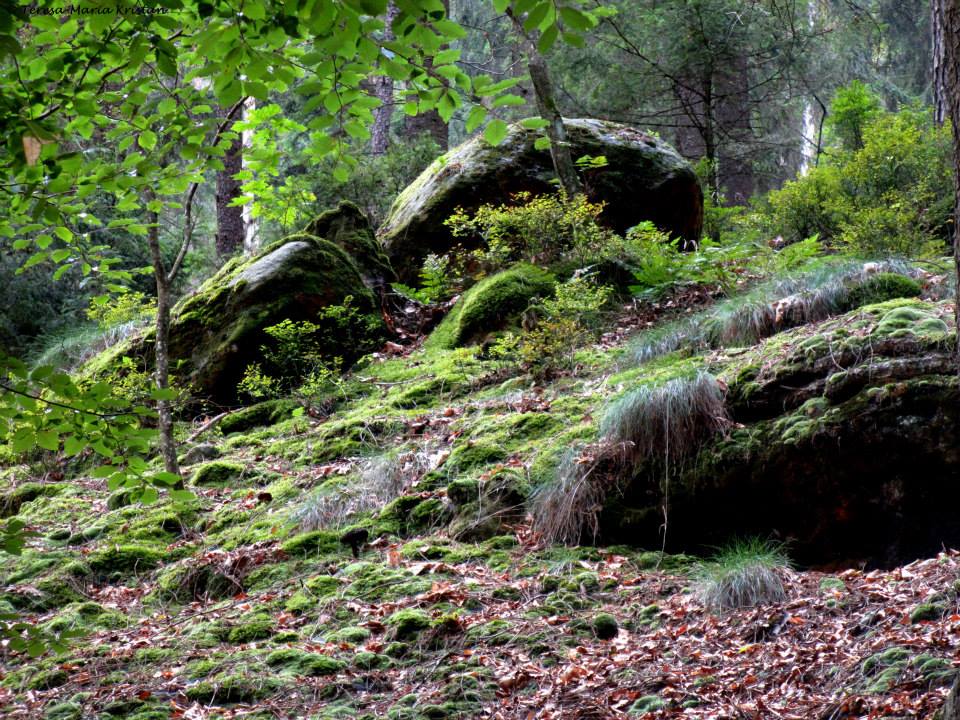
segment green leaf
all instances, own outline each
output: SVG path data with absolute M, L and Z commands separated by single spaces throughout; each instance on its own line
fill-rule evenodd
M 147 486 L 140 495 L 139 502 L 145 505 L 153 504 L 159 500 L 159 492 L 154 488 Z
M 173 486 L 182 482 L 182 478 L 175 473 L 164 471 L 157 473 L 154 477 L 154 481 L 160 484 L 168 486 Z
M 536 139 L 534 144 L 535 150 L 549 150 L 551 146 L 551 142 L 549 137 L 543 136 Z
M 493 7 L 497 13 L 504 13 L 509 5 L 511 0 L 493 0 Z
M 155 148 L 157 141 L 157 136 L 152 130 L 142 130 L 138 137 L 138 145 L 142 148 L 149 151 Z
M 433 24 L 434 28 L 448 38 L 459 39 L 466 37 L 466 32 L 459 24 L 454 21 L 447 19 L 434 21 Z
M 54 452 L 59 449 L 59 435 L 52 431 L 41 431 L 37 433 L 37 445 L 42 448 Z
M 170 490 L 168 493 L 171 499 L 176 502 L 186 502 L 195 499 L 195 495 L 191 492 L 187 490 Z
M 561 19 L 565 25 L 575 30 L 585 31 L 594 27 L 598 22 L 590 15 L 572 7 L 565 6 L 559 9 Z
M 82 439 L 78 438 L 74 435 L 70 435 L 64 438 L 64 452 L 66 456 L 71 457 L 77 455 L 85 448 L 86 444 Z
M 518 106 L 523 105 L 527 102 L 525 99 L 517 95 L 506 94 L 499 97 L 492 103 L 492 108 L 498 108 L 504 106 Z
M 177 396 L 177 392 L 172 388 L 155 388 L 150 391 L 150 397 L 154 400 L 168 400 L 166 401 L 174 400 Z
M 523 26 L 526 31 L 530 32 L 538 28 L 546 18 L 550 8 L 550 2 L 540 2 L 528 13 L 527 18 L 523 21 Z
M 469 113 L 465 124 L 467 133 L 473 133 L 483 122 L 487 115 L 487 111 L 486 108 L 480 105 L 474 105 Z
M 62 240 L 65 242 L 70 242 L 73 238 L 73 234 L 68 228 L 61 226 L 54 228 L 54 233 Z
M 485 128 L 483 136 L 485 141 L 491 145 L 495 146 L 500 144 L 506 137 L 508 133 L 508 127 L 507 123 L 499 119 L 494 119 Z
M 539 117 L 535 117 L 531 118 L 527 118 L 520 121 L 520 125 L 526 129 L 537 130 L 542 129 L 549 126 L 549 121 Z
M 551 25 L 542 33 L 537 45 L 539 52 L 544 53 L 548 52 L 555 42 L 559 34 L 559 31 L 556 25 Z

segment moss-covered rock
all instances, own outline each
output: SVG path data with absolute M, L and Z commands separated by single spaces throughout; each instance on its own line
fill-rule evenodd
M 593 617 L 591 624 L 594 635 L 599 639 L 604 640 L 608 640 L 616 637 L 619 631 L 619 625 L 615 617 L 607 613 L 599 613 Z
M 871 276 L 850 291 L 845 305 L 850 309 L 891 300 L 897 298 L 908 298 L 919 297 L 923 291 L 921 285 L 914 279 L 898 273 L 882 272 Z
M 276 399 L 266 401 L 241 409 L 226 416 L 219 424 L 220 430 L 226 435 L 239 432 L 244 432 L 260 426 L 269 426 L 290 418 L 294 410 L 301 406 L 296 401 L 287 399 Z
M 898 299 L 864 307 L 822 323 L 784 332 L 748 350 L 732 350 L 715 358 L 715 371 L 727 383 L 725 405 L 732 426 L 715 437 L 684 467 L 675 466 L 670 482 L 670 529 L 667 549 L 686 551 L 721 545 L 735 535 L 777 536 L 789 540 L 793 559 L 805 564 L 845 559 L 885 566 L 935 554 L 942 546 L 960 543 L 960 526 L 952 509 L 960 502 L 960 450 L 951 439 L 960 431 L 960 384 L 952 355 L 951 307 L 910 299 Z M 604 542 L 625 541 L 648 547 L 657 547 L 662 516 L 661 482 L 651 467 L 642 467 L 621 493 L 610 494 L 600 524 Z
M 246 467 L 240 463 L 216 460 L 202 465 L 195 470 L 190 481 L 195 486 L 208 486 L 225 485 L 238 480 L 246 473 Z
M 478 137 L 442 155 L 399 195 L 378 234 L 395 269 L 405 281 L 413 279 L 427 253 L 444 254 L 463 239 L 453 237 L 443 223 L 458 207 L 471 211 L 486 203 L 502 204 L 520 190 L 540 194 L 554 191 L 555 171 L 548 151 L 534 148 L 537 133 L 514 123 L 503 142 L 494 148 Z M 692 168 L 676 151 L 660 139 L 625 125 L 593 119 L 566 119 L 565 125 L 573 156 L 604 156 L 609 164 L 590 181 L 590 198 L 607 203 L 603 219 L 620 233 L 643 220 L 651 220 L 672 235 L 693 240 L 698 239 L 702 229 L 702 192 Z
M 265 660 L 268 666 L 298 675 L 313 676 L 334 675 L 346 667 L 346 663 L 323 654 L 307 652 L 291 648 L 286 648 L 271 652 Z
M 392 629 L 392 638 L 397 641 L 411 640 L 432 625 L 431 617 L 423 611 L 414 609 L 405 609 L 394 613 L 386 619 L 385 624 Z
M 528 306 L 533 298 L 551 295 L 555 285 L 555 278 L 549 273 L 528 263 L 521 263 L 482 280 L 464 294 L 462 298 L 431 336 L 429 346 L 452 348 L 475 342 L 489 333 L 517 323 L 519 316 Z
M 216 675 L 207 680 L 200 681 L 186 688 L 185 693 L 186 697 L 192 701 L 208 704 L 219 703 L 248 703 L 263 699 L 273 694 L 281 688 L 283 684 L 280 680 L 261 673 L 252 672 L 245 674 L 224 672 Z
M 337 208 L 325 211 L 311 221 L 302 232 L 330 241 L 342 249 L 352 258 L 359 268 L 367 286 L 378 288 L 397 279 L 380 242 L 376 238 L 368 218 L 356 205 L 348 201 L 342 201 Z
M 106 547 L 91 554 L 87 561 L 91 572 L 101 576 L 108 576 L 114 574 L 125 574 L 144 573 L 151 570 L 167 557 L 165 553 L 154 548 L 136 545 L 117 545 Z
M 60 494 L 66 486 L 61 483 L 49 483 L 27 482 L 18 485 L 0 495 L 0 518 L 16 515 L 24 504 L 42 497 L 50 497 Z
M 261 347 L 270 341 L 263 330 L 284 320 L 317 322 L 320 326 L 319 337 L 325 338 L 322 353 L 343 358 L 347 364 L 379 346 L 386 330 L 374 292 L 366 286 L 356 262 L 337 244 L 302 232 L 275 243 L 251 259 L 228 264 L 191 295 L 179 302 L 172 310 L 169 346 L 171 362 L 178 385 L 227 405 L 237 402 L 237 385 L 249 364 L 264 361 Z M 86 367 L 84 372 L 99 377 L 110 377 L 123 356 L 133 357 L 147 370 L 153 362 L 154 334 L 148 331 L 96 357 Z M 346 328 L 320 317 L 320 312 L 329 306 L 343 305 L 349 296 L 351 307 L 356 311 L 355 320 Z

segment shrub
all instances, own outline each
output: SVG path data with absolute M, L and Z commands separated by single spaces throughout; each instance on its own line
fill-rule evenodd
M 760 210 L 767 228 L 792 242 L 817 233 L 827 245 L 850 253 L 872 257 L 895 255 L 914 257 L 942 253 L 949 235 L 953 197 L 950 130 L 935 126 L 928 111 L 907 109 L 897 113 L 875 112 L 863 118 L 862 141 L 857 141 L 854 128 L 849 130 L 852 147 L 848 150 L 834 150 L 820 166 L 768 196 L 765 210 Z
M 696 593 L 707 608 L 714 611 L 743 608 L 769 603 L 782 602 L 787 596 L 777 571 L 790 567 L 790 562 L 782 545 L 771 541 L 753 538 L 745 540 L 738 540 L 721 549 L 711 559 L 697 564 L 692 571 Z

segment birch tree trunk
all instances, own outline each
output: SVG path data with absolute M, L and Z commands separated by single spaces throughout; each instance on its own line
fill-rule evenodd
M 935 121 L 938 126 L 942 126 L 947 116 L 946 79 L 947 72 L 944 39 L 944 0 L 931 0 L 931 37 L 932 71 L 932 89 Z

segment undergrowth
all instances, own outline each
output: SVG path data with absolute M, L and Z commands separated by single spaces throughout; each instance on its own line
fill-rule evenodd
M 633 364 L 642 364 L 650 360 L 678 350 L 696 352 L 712 349 L 753 345 L 765 338 L 790 328 L 818 321 L 850 309 L 850 304 L 858 298 L 858 290 L 880 273 L 892 273 L 911 278 L 917 274 L 913 266 L 906 261 L 892 260 L 866 264 L 861 261 L 848 260 L 839 262 L 829 262 L 799 275 L 763 282 L 752 289 L 723 301 L 705 311 L 645 333 L 635 342 L 628 356 Z
M 720 548 L 714 556 L 695 565 L 691 571 L 695 592 L 706 608 L 713 611 L 722 611 L 785 601 L 786 593 L 778 571 L 790 567 L 790 561 L 782 544 L 758 538 L 736 539 L 728 545 Z

